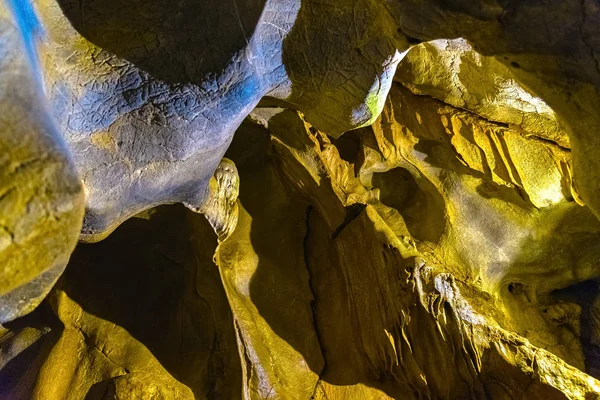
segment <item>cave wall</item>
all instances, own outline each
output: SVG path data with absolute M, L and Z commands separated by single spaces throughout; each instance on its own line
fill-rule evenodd
M 600 372 L 600 223 L 598 219 L 598 32 L 600 8 L 593 0 L 579 2 L 429 1 L 254 1 L 213 2 L 5 0 L 0 6 L 0 265 L 0 399 L 236 399 L 414 399 L 599 398 Z

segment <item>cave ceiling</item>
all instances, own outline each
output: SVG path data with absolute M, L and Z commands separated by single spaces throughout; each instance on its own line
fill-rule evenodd
M 0 0 L 0 400 L 124 399 L 600 399 L 600 3 L 596 0 Z

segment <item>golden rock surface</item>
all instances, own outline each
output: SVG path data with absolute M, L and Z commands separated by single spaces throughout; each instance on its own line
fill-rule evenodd
M 0 324 L 31 312 L 43 299 L 64 270 L 78 239 L 85 201 L 82 186 L 72 158 L 65 150 L 65 144 L 59 132 L 49 118 L 50 113 L 41 94 L 42 90 L 27 50 L 27 43 L 22 39 L 20 30 L 13 15 L 0 5 L 0 253 Z
M 258 107 L 242 126 L 228 153 L 239 171 L 238 221 L 233 232 L 219 244 L 207 221 L 179 206 L 164 206 L 128 221 L 104 242 L 79 246 L 66 273 L 43 306 L 30 315 L 8 325 L 2 340 L 2 399 L 148 398 L 167 399 L 207 398 L 292 399 L 478 398 L 585 399 L 599 396 L 600 382 L 586 373 L 596 368 L 586 351 L 597 342 L 586 338 L 585 306 L 559 293 L 566 287 L 597 277 L 594 242 L 600 223 L 571 197 L 569 150 L 410 91 L 396 83 L 376 124 L 334 139 L 310 127 L 296 111 Z
M 544 80 L 495 56 L 479 54 L 465 39 L 443 39 L 414 45 L 400 63 L 388 97 L 372 98 L 367 106 L 384 110 L 375 121 L 368 119 L 376 113 L 365 109 L 352 126 L 363 126 L 339 136 L 339 124 L 320 109 L 329 98 L 311 93 L 295 100 L 316 104 L 306 115 L 267 98 L 242 123 L 208 185 L 205 202 L 158 206 L 127 220 L 103 241 L 76 246 L 65 272 L 36 311 L 0 326 L 0 400 L 107 399 L 569 399 L 600 399 L 600 229 L 595 182 L 586 184 L 594 173 L 598 94 L 589 83 L 575 83 L 566 97 L 566 87 L 539 87 Z M 58 150 L 44 155 L 41 150 L 59 148 L 49 129 L 44 148 L 38 148 L 33 135 L 26 150 L 43 161 L 34 168 L 20 160 L 0 164 L 0 173 L 18 172 L 23 185 L 0 194 L 0 206 L 25 219 L 39 211 L 54 223 L 31 240 L 33 252 L 62 240 L 53 256 L 59 273 L 42 276 L 43 298 L 61 272 L 75 240 L 83 210 L 83 195 L 70 159 Z M 24 264 L 19 279 L 0 283 L 0 297 L 47 269 L 48 261 Z M 18 235 L 2 241 L 13 221 L 2 221 L 0 228 L 0 257 L 7 257 Z M 107 153 L 116 149 L 110 135 L 96 133 L 86 139 Z M 308 88 L 312 81 L 311 63 L 295 61 Z M 396 36 L 391 12 L 380 19 L 386 32 Z M 364 8 L 377 17 L 382 5 L 365 1 Z M 344 89 L 331 80 L 323 87 L 338 96 Z M 55 198 L 72 208 L 44 210 Z M 15 119 L 28 110 L 18 104 L 9 110 Z M 333 125 L 332 132 L 320 130 L 307 121 L 316 115 L 322 129 Z M 53 172 L 65 169 L 71 179 L 63 183 Z M 16 130 L 0 137 L 0 146 L 7 137 L 15 142 Z M 327 105 L 343 114 L 348 104 Z M 23 205 L 21 192 L 32 197 L 34 202 Z M 35 301 L 18 312 L 25 314 L 36 306 Z M 34 191 L 40 181 L 48 186 L 46 191 Z M 310 21 L 310 6 L 299 15 Z M 0 309 L 14 310 L 13 303 L 4 302 Z M 338 15 L 351 15 L 346 4 Z M 370 24 L 367 37 L 378 37 Z M 48 196 L 36 206 L 35 196 Z M 61 14 L 56 5 L 47 10 Z

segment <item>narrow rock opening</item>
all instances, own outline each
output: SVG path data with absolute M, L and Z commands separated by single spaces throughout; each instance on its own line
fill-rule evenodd
M 579 319 L 579 335 L 585 359 L 586 372 L 596 378 L 600 378 L 600 293 L 598 282 L 593 280 L 587 280 L 582 282 L 551 292 L 551 297 L 558 302 L 563 303 L 576 303 L 581 307 L 581 311 Z
M 380 190 L 380 199 L 382 203 L 397 210 L 402 216 L 410 232 L 417 240 L 434 242 L 440 238 L 445 228 L 444 201 L 436 192 L 423 190 L 409 171 L 403 168 L 395 168 L 386 172 L 373 174 L 372 181 L 372 186 Z

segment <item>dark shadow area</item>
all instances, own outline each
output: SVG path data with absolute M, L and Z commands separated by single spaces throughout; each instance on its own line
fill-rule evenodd
M 112 394 L 114 397 L 114 383 L 112 379 L 101 381 L 96 383 L 91 386 L 84 400 L 99 400 L 110 399 Z
M 0 337 L 0 352 L 5 360 L 9 353 L 18 352 L 16 356 L 6 363 L 0 365 L 0 400 L 30 400 L 37 375 L 42 365 L 48 356 L 52 348 L 59 338 L 63 328 L 62 324 L 53 312 L 48 303 L 44 301 L 35 311 L 3 326 L 10 332 L 4 336 Z
M 57 0 L 65 15 L 76 30 L 89 41 L 110 53 L 129 61 L 155 78 L 169 83 L 200 82 L 209 75 L 218 76 L 232 60 L 234 55 L 246 46 L 256 27 L 266 1 L 261 0 Z
M 586 281 L 561 289 L 551 292 L 551 297 L 557 301 L 575 303 L 581 305 L 580 328 L 580 339 L 584 355 L 586 372 L 597 379 L 600 379 L 600 290 L 596 281 Z
M 403 168 L 396 168 L 386 172 L 373 174 L 372 185 L 380 190 L 380 199 L 382 203 L 397 210 L 404 220 L 409 231 L 414 238 L 421 241 L 437 242 L 443 233 L 446 227 L 445 203 L 443 198 L 432 184 L 424 178 L 420 179 L 420 185 L 429 186 L 428 190 L 422 189 L 410 172 Z
M 190 388 L 198 398 L 233 398 L 240 393 L 241 374 L 231 316 L 217 270 L 212 261 L 216 240 L 216 236 L 202 215 L 195 214 L 180 205 L 157 207 L 127 221 L 105 240 L 98 243 L 78 245 L 58 286 L 87 313 L 111 322 L 125 329 L 133 338 L 142 343 L 172 376 Z M 100 382 L 93 386 L 87 397 L 96 398 L 110 389 L 109 382 Z
M 358 167 L 357 162 L 357 157 L 358 159 L 361 143 L 360 137 L 357 133 L 357 131 L 350 131 L 337 138 L 330 138 L 332 144 L 336 147 L 339 152 L 341 158 L 345 161 L 355 164 L 355 173 Z
M 70 262 L 60 282 L 60 288 L 87 312 L 125 328 L 130 334 L 145 345 L 164 366 L 169 356 L 166 328 L 184 292 L 184 267 L 188 234 L 184 221 L 184 209 L 176 208 L 175 212 L 166 212 L 163 207 L 151 219 L 132 218 L 115 230 L 113 234 L 103 241 L 93 244 L 79 244 L 72 255 Z
M 282 167 L 270 156 L 271 146 L 268 131 L 262 127 L 252 123 L 244 123 L 238 131 L 226 155 L 236 163 L 240 176 L 240 192 L 239 201 L 243 208 L 252 217 L 250 230 L 252 249 L 258 256 L 258 266 L 249 284 L 251 299 L 262 316 L 277 335 L 301 353 L 310 368 L 318 374 L 323 366 L 319 347 L 314 345 L 314 331 L 311 322 L 312 315 L 309 300 L 311 295 L 303 258 L 304 227 L 308 205 L 299 198 L 289 195 L 288 188 L 280 179 L 277 168 Z M 254 340 L 262 334 L 258 330 L 247 334 Z M 275 354 L 279 349 L 269 349 Z M 241 224 L 246 223 L 242 215 Z M 245 263 L 250 261 L 243 259 L 239 261 Z

